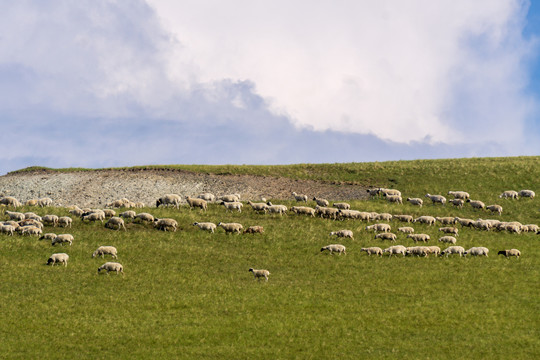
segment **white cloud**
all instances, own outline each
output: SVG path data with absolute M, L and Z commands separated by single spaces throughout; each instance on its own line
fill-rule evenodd
M 531 45 L 520 36 L 527 4 L 521 0 L 365 1 L 195 1 L 149 0 L 167 29 L 175 33 L 181 46 L 170 63 L 170 75 L 185 82 L 195 81 L 204 83 L 225 79 L 253 81 L 258 94 L 263 95 L 275 114 L 286 114 L 296 126 L 315 129 L 374 134 L 380 138 L 400 142 L 423 141 L 455 143 L 470 141 L 474 138 L 499 142 L 517 141 L 501 131 L 510 120 L 517 126 L 516 137 L 521 136 L 521 125 L 531 113 L 530 100 L 523 96 L 524 80 L 523 59 L 531 53 Z

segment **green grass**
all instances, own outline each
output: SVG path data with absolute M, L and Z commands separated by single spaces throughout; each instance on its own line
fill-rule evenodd
M 370 223 L 348 220 L 344 222 L 290 215 L 285 217 L 254 214 L 246 204 L 242 213 L 226 213 L 224 207 L 212 204 L 206 214 L 186 209 L 140 209 L 159 217 L 175 217 L 181 226 L 177 233 L 158 232 L 149 226 L 130 224 L 127 232 L 107 230 L 100 224 L 84 224 L 76 218 L 70 232 L 76 237 L 73 245 L 51 247 L 50 243 L 27 237 L 0 235 L 0 353 L 3 358 L 95 358 L 286 359 L 369 358 L 436 359 L 531 359 L 540 357 L 540 306 L 539 235 L 501 233 L 462 229 L 457 244 L 465 247 L 486 246 L 491 250 L 489 258 L 371 258 L 358 250 L 366 246 L 388 246 L 363 229 Z M 499 159 L 468 159 L 356 164 L 297 165 L 278 167 L 195 167 L 190 170 L 255 174 L 264 168 L 267 175 L 362 183 L 377 179 L 372 185 L 395 185 L 406 197 L 457 190 L 468 190 L 474 198 L 504 206 L 502 219 L 540 224 L 538 199 L 503 200 L 497 197 L 503 190 L 529 188 L 536 190 L 540 173 L 537 157 Z M 382 200 L 351 201 L 352 209 L 421 215 L 498 218 L 475 210 L 427 205 L 420 209 L 409 204 L 391 205 Z M 222 229 L 211 235 L 191 225 L 194 221 L 239 222 L 245 225 L 264 225 L 264 235 L 225 235 Z M 97 267 L 107 260 L 90 258 L 99 245 L 116 245 L 126 276 L 97 274 Z M 44 265 L 52 253 L 65 251 L 71 256 L 68 267 Z M 319 251 L 322 246 L 337 242 L 347 246 L 347 256 L 330 256 Z M 257 282 L 248 271 L 249 267 L 270 269 L 270 282 Z M 328 232 L 345 228 L 355 231 L 355 240 L 329 238 Z M 523 254 L 521 259 L 497 257 L 497 250 L 519 248 Z M 438 227 L 414 224 L 416 232 L 429 233 L 433 239 L 439 238 Z M 68 210 L 56 208 L 26 208 L 22 210 L 66 215 Z M 398 243 L 411 247 L 413 242 L 398 234 Z M 48 227 L 44 231 L 61 233 L 65 231 Z M 273 201 L 292 206 L 292 201 Z M 403 225 L 392 220 L 393 229 Z

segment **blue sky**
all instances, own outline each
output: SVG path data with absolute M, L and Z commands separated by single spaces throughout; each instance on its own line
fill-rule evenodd
M 154 164 L 272 164 L 369 161 L 498 156 L 540 155 L 540 3 L 516 0 L 368 1 L 289 2 L 285 1 L 184 1 L 158 0 L 114 1 L 94 0 L 41 2 L 28 0 L 19 2 L 3 1 L 0 17 L 0 144 L 0 174 L 32 165 L 52 167 L 100 167 Z

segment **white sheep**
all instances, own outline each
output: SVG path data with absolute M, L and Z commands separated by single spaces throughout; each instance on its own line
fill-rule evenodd
M 41 229 L 43 229 L 44 225 L 41 222 L 34 219 L 27 219 L 23 220 L 18 222 L 18 223 L 21 227 L 28 226 L 32 226 L 37 227 Z
M 106 218 L 108 218 L 116 216 L 116 211 L 115 211 L 111 209 L 104 209 L 102 210 L 105 215 Z
M 471 219 L 455 217 L 456 223 L 458 223 L 463 227 L 474 227 L 474 225 L 475 221 Z
M 25 218 L 25 220 L 35 220 L 41 222 L 43 218 L 33 212 L 26 212 L 25 214 L 24 212 Z
M 351 209 L 350 208 L 350 204 L 343 202 L 339 203 L 333 203 L 332 206 L 338 209 L 347 210 Z
M 415 242 L 421 241 L 423 242 L 427 242 L 430 240 L 430 236 L 427 234 L 410 234 L 406 236 L 408 237 L 406 238 L 410 238 Z
M 409 215 L 393 215 L 393 219 L 396 219 L 402 222 L 404 222 L 411 223 L 413 220 L 413 216 Z
M 66 268 L 69 258 L 69 256 L 65 253 L 55 253 L 50 256 L 47 262 L 47 265 L 51 265 L 51 263 L 53 267 L 56 263 L 63 263 Z
M 116 272 L 116 274 L 121 273 L 123 276 L 124 274 L 123 267 L 120 263 L 114 262 L 106 262 L 98 268 L 98 275 L 102 269 L 107 271 L 107 274 L 112 271 Z
M 455 224 L 456 220 L 455 217 L 436 217 L 435 219 L 441 223 L 441 224 L 446 225 L 450 225 Z
M 61 227 L 68 227 L 68 225 L 71 229 L 72 225 L 72 220 L 70 217 L 66 216 L 63 216 L 58 218 L 58 226 Z
M 440 231 L 447 234 L 452 234 L 457 237 L 458 235 L 459 229 L 455 227 L 442 227 L 438 229 Z
M 228 195 L 224 195 L 219 198 L 221 200 L 225 202 L 239 202 L 240 200 L 240 195 L 238 194 L 230 194 Z
M 254 279 L 259 280 L 264 277 L 266 281 L 268 281 L 268 277 L 270 274 L 271 273 L 267 270 L 261 269 L 256 269 L 250 268 L 248 271 L 253 273 L 254 275 Z
M 492 227 L 491 222 L 484 220 L 480 219 L 476 221 L 475 221 L 473 225 L 476 229 L 489 231 L 491 228 Z
M 51 226 L 56 227 L 57 226 L 59 217 L 57 215 L 53 215 L 49 214 L 50 215 L 45 215 L 42 217 L 42 221 L 46 224 L 53 225 Z
M 202 193 L 197 196 L 197 198 L 202 199 L 208 202 L 214 202 L 215 200 L 215 195 L 211 193 Z
M 37 206 L 38 202 L 38 199 L 30 199 L 25 202 L 26 207 L 27 206 Z
M 428 246 L 426 247 L 428 250 L 429 254 L 434 254 L 435 256 L 439 256 L 441 252 L 441 249 L 437 246 Z
M 321 198 L 314 197 L 313 199 L 317 204 L 318 205 L 322 207 L 328 207 L 329 205 L 329 201 L 325 199 Z
M 407 249 L 405 246 L 401 245 L 395 245 L 393 246 L 392 246 L 383 250 L 383 253 L 389 253 L 391 258 L 394 253 L 395 255 L 402 254 L 404 257 L 406 254 Z
M 0 224 L 0 232 L 3 233 L 7 234 L 11 236 L 13 236 L 13 234 L 16 230 L 16 228 L 12 225 L 4 224 Z
M 268 203 L 267 201 L 268 208 L 268 212 L 271 213 L 278 213 L 281 215 L 286 214 L 288 210 L 288 208 L 284 205 L 274 205 L 269 201 Z
M 539 230 L 540 232 L 540 228 L 538 225 L 534 224 L 527 224 L 522 226 L 522 232 L 532 232 L 537 233 Z
M 439 242 L 447 243 L 456 244 L 457 241 L 455 237 L 451 236 L 443 236 L 438 239 Z
M 383 250 L 381 248 L 377 247 L 370 247 L 366 248 L 361 248 L 361 251 L 365 251 L 368 255 L 369 256 L 371 256 L 373 254 L 380 256 L 384 255 L 383 254 Z
M 407 247 L 406 255 L 413 255 L 427 257 L 430 251 L 429 251 L 428 247 L 422 246 L 417 246 L 413 247 Z
M 380 188 L 378 190 L 379 194 L 381 194 L 384 196 L 392 195 L 393 196 L 400 196 L 402 195 L 400 191 L 396 189 L 392 189 Z
M 486 210 L 488 210 L 492 212 L 493 213 L 499 213 L 497 214 L 502 215 L 503 210 L 502 206 L 498 205 L 488 205 L 487 207 L 486 205 Z
M 446 201 L 447 201 L 445 197 L 441 195 L 432 195 L 428 193 L 424 196 L 430 199 L 435 206 L 436 203 L 440 203 L 443 205 L 445 205 Z
M 179 209 L 181 201 L 181 199 L 180 195 L 174 194 L 167 194 L 157 200 L 156 203 L 156 207 L 163 206 L 173 206 Z
M 328 250 L 330 254 L 333 254 L 335 252 L 336 252 L 340 255 L 342 253 L 346 255 L 346 247 L 340 244 L 333 244 L 329 245 L 322 247 L 320 251 L 322 252 L 326 250 Z
M 377 221 L 391 221 L 393 217 L 394 216 L 388 213 L 379 213 L 376 218 Z
M 58 243 L 60 244 L 67 243 L 71 246 L 74 239 L 73 235 L 69 234 L 58 234 L 53 240 L 52 238 L 51 245 L 53 246 Z
M 118 215 L 121 217 L 127 219 L 135 219 L 136 215 L 137 215 L 135 211 L 131 210 L 130 210 L 123 212 Z
M 462 208 L 464 204 L 464 200 L 462 199 L 453 199 L 449 201 L 452 205 L 458 207 L 458 208 Z
M 306 204 L 308 200 L 308 196 L 304 194 L 297 194 L 296 192 L 292 192 L 293 197 L 294 197 L 297 202 L 306 202 Z
M 425 216 L 421 216 L 413 220 L 413 223 L 420 222 L 418 223 L 423 223 L 429 225 L 434 225 L 436 221 L 435 217 L 431 216 L 423 215 Z
M 403 204 L 403 201 L 401 196 L 397 195 L 385 195 L 388 202 L 393 203 Z
M 380 224 L 375 224 L 366 226 L 365 230 L 373 230 L 376 232 L 390 232 L 391 230 L 391 226 L 388 224 L 378 223 Z
M 213 234 L 217 226 L 216 225 L 216 224 L 209 222 L 196 222 L 192 224 L 195 226 L 199 227 L 202 230 L 209 231 Z
M 470 194 L 464 191 L 448 191 L 448 195 L 450 195 L 454 196 L 455 199 L 459 199 L 466 200 L 470 198 Z
M 148 213 L 142 212 L 144 213 L 140 213 L 135 216 L 134 222 L 142 222 L 140 221 L 149 222 L 153 222 L 155 221 L 155 217 L 152 215 Z
M 330 232 L 329 236 L 334 236 L 354 239 L 353 234 L 354 233 L 350 230 L 344 230 L 346 229 L 342 230 Z
M 52 241 L 57 238 L 57 234 L 53 233 L 45 233 L 38 239 L 41 240 L 48 240 Z
M 101 223 L 103 223 L 105 219 L 105 216 L 104 212 L 95 212 L 93 213 L 92 213 L 85 215 L 82 216 L 82 221 L 88 220 L 89 221 L 95 222 L 96 221 L 101 221 Z
M 406 234 L 411 234 L 415 232 L 414 228 L 410 227 L 400 227 L 399 226 L 398 231 L 402 232 Z
M 315 217 L 315 209 L 310 207 L 300 206 L 293 206 L 289 209 L 293 212 L 297 214 L 308 215 L 312 217 Z
M 527 197 L 533 199 L 534 199 L 535 195 L 535 192 L 531 190 L 520 190 L 518 193 L 519 196 L 522 197 Z
M 375 236 L 375 239 L 388 240 L 392 242 L 395 242 L 397 238 L 396 234 L 392 233 L 380 233 Z
M 251 206 L 254 211 L 258 212 L 262 211 L 262 212 L 266 213 L 268 209 L 268 205 L 265 203 L 264 202 L 260 203 L 254 203 L 250 201 L 248 201 L 247 204 Z
M 251 234 L 261 233 L 260 234 L 264 233 L 264 229 L 263 226 L 253 225 L 255 226 L 249 226 L 245 231 L 244 229 L 244 234 L 246 233 Z
M 332 218 L 336 220 L 339 213 L 339 209 L 327 207 L 322 207 L 318 205 L 314 208 L 317 215 L 318 214 L 323 218 Z
M 158 229 L 159 230 L 166 231 L 170 231 L 171 229 L 175 232 L 176 232 L 178 227 L 178 223 L 176 220 L 169 218 L 157 219 L 157 217 L 154 221 L 154 227 Z
M 120 230 L 122 227 L 126 232 L 126 229 L 125 224 L 123 219 L 119 217 L 113 216 L 105 223 L 105 227 L 107 228 L 111 228 L 112 229 L 117 228 L 117 230 Z
M 241 224 L 237 223 L 223 223 L 221 222 L 217 225 L 223 228 L 225 230 L 226 234 L 231 233 L 238 233 L 238 234 L 242 233 L 243 227 Z
M 25 215 L 22 213 L 18 212 L 14 212 L 8 211 L 6 209 L 5 214 L 8 215 L 9 219 L 15 221 L 20 221 L 25 220 Z
M 478 200 L 474 200 L 468 199 L 467 202 L 470 203 L 473 209 L 483 209 L 485 208 L 485 204 L 482 201 Z
M 514 256 L 518 258 L 521 256 L 521 252 L 517 249 L 512 249 L 508 250 L 503 250 L 498 252 L 498 255 L 503 255 L 508 258 L 509 257 Z
M 40 207 L 44 207 L 52 205 L 53 201 L 52 199 L 47 197 L 48 198 L 42 198 L 38 200 L 38 204 Z
M 19 228 L 21 232 L 21 235 L 35 235 L 39 236 L 42 234 L 42 230 L 40 228 L 33 226 L 23 226 Z
M 22 203 L 20 201 L 13 197 L 9 196 L 4 196 L 6 197 L 0 198 L 0 204 L 7 206 L 10 206 L 14 208 L 21 207 L 22 205 Z
M 511 190 L 506 190 L 508 191 L 504 191 L 499 197 L 500 198 L 505 198 L 518 199 L 519 195 L 517 191 Z
M 484 256 L 488 257 L 489 249 L 488 249 L 485 247 L 473 247 L 464 252 L 464 256 L 465 256 L 469 254 L 473 256 Z
M 422 207 L 423 203 L 423 200 L 419 198 L 407 198 L 407 202 L 408 200 L 412 205 L 416 205 L 417 206 Z
M 236 210 L 241 213 L 243 205 L 241 202 L 228 202 L 222 201 L 221 204 L 222 205 L 226 208 L 227 211 L 231 211 Z
M 104 258 L 105 255 L 111 255 L 115 260 L 118 256 L 117 255 L 117 250 L 115 247 L 111 246 L 100 246 L 93 252 L 92 257 L 93 258 L 97 256 Z
M 185 199 L 188 204 L 190 207 L 190 209 L 197 207 L 204 211 L 208 210 L 207 209 L 207 201 L 203 199 L 196 198 L 192 198 L 188 196 L 186 196 Z

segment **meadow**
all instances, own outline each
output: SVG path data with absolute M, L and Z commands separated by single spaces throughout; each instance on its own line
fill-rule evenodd
M 373 223 L 356 220 L 337 221 L 290 214 L 286 216 L 257 214 L 245 203 L 242 213 L 226 212 L 223 206 L 212 203 L 206 213 L 184 207 L 136 209 L 160 217 L 176 218 L 180 226 L 177 232 L 159 232 L 150 225 L 127 223 L 127 232 L 107 229 L 100 223 L 88 224 L 74 218 L 72 229 L 45 228 L 43 232 L 70 233 L 76 238 L 72 246 L 55 246 L 34 237 L 0 235 L 0 357 L 8 359 L 51 358 L 110 359 L 158 358 L 191 359 L 344 359 L 379 358 L 423 359 L 531 359 L 540 357 L 540 236 L 533 233 L 516 234 L 461 228 L 457 245 L 489 247 L 489 257 L 369 257 L 359 248 L 371 246 L 388 247 L 364 227 Z M 540 225 L 540 199 L 506 200 L 498 197 L 503 190 L 534 189 L 540 196 L 540 157 L 429 160 L 371 163 L 270 166 L 173 166 L 190 171 L 277 176 L 398 188 L 405 197 L 423 197 L 427 193 L 447 195 L 448 190 L 467 190 L 473 199 L 504 206 L 502 217 L 466 207 L 434 206 L 424 197 L 424 206 L 389 204 L 383 199 L 349 201 L 352 209 L 402 214 L 512 220 Z M 229 222 L 264 226 L 264 234 L 228 235 L 219 227 L 213 235 L 192 225 L 194 221 Z M 90 257 L 99 245 L 114 245 L 126 275 L 98 274 L 96 269 L 107 260 Z M 439 225 L 431 226 L 414 223 L 415 232 L 432 235 L 429 245 L 448 246 L 437 242 Z M 71 258 L 67 267 L 45 265 L 49 256 L 56 252 L 67 252 Z M 319 252 L 322 246 L 339 242 L 347 247 L 347 255 L 331 255 Z M 25 208 L 21 210 L 45 214 L 69 215 L 66 208 Z M 331 239 L 329 232 L 341 229 L 353 230 L 355 239 Z M 269 281 L 255 281 L 249 267 L 269 269 Z M 519 248 L 523 255 L 520 259 L 497 256 L 498 250 Z M 273 203 L 295 206 L 293 199 L 271 199 Z M 401 233 L 396 244 L 415 245 Z M 403 222 L 390 221 L 394 232 Z

